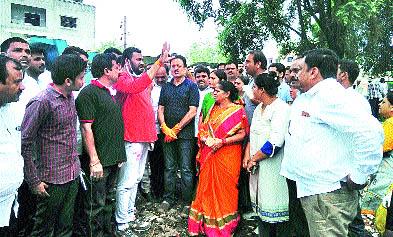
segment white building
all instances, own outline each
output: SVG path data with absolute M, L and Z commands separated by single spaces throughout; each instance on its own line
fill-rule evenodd
M 59 39 L 66 40 L 69 45 L 77 46 L 86 50 L 90 50 L 94 49 L 95 35 L 95 7 L 90 5 L 85 4 L 80 0 L 0 0 L 0 43 L 8 38 L 17 36 L 28 40 L 32 36 L 43 37 L 51 39 Z

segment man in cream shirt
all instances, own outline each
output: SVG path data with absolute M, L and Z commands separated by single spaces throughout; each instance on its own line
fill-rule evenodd
M 298 74 L 300 86 L 302 93 L 295 101 L 292 106 L 288 131 L 285 141 L 285 155 L 282 163 L 281 174 L 289 179 L 296 181 L 297 187 L 297 194 L 301 201 L 307 220 L 311 236 L 325 237 L 336 236 L 348 236 L 348 224 L 353 221 L 357 213 L 359 195 L 358 191 L 364 187 L 369 175 L 376 172 L 382 158 L 383 129 L 381 125 L 370 113 L 356 106 L 356 100 L 347 96 L 347 91 L 335 79 L 337 73 L 338 59 L 333 51 L 326 49 L 316 49 L 307 52 L 300 57 Z

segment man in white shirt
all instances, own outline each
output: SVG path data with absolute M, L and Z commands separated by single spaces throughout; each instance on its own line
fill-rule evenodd
M 22 66 L 22 74 L 24 78 L 28 77 L 26 71 L 30 64 L 31 58 L 31 52 L 29 44 L 26 40 L 18 37 L 11 37 L 2 42 L 1 47 L 1 52 L 7 56 L 12 58 L 18 61 Z M 16 122 L 20 128 L 24 114 L 25 108 L 27 103 L 33 96 L 30 95 L 29 87 L 28 89 L 22 92 L 18 101 L 12 105 L 12 109 L 14 110 Z M 30 88 L 29 82 L 28 83 L 29 79 L 23 81 L 25 85 L 26 82 Z
M 34 79 L 35 85 L 38 85 L 39 91 L 41 91 L 45 89 L 52 81 L 51 76 L 49 71 L 46 71 L 45 53 L 44 49 L 41 48 L 35 45 L 30 45 L 31 54 L 31 58 L 29 66 L 26 71 L 27 75 L 33 79 Z M 24 79 L 24 84 L 26 83 Z
M 334 79 L 337 73 L 338 59 L 333 51 L 326 49 L 317 49 L 306 52 L 300 59 L 298 73 L 301 95 L 293 102 L 288 131 L 285 142 L 285 153 L 280 174 L 297 182 L 297 194 L 301 201 L 307 220 L 311 236 L 348 236 L 348 225 L 356 216 L 359 198 L 358 191 L 365 186 L 368 176 L 376 171 L 382 159 L 383 130 L 379 122 L 369 114 L 355 105 L 356 100 L 347 96 L 347 91 Z
M 357 99 L 358 103 L 357 104 L 368 112 L 371 113 L 371 109 L 370 105 L 365 97 L 355 90 L 353 88 L 353 84 L 357 78 L 359 74 L 359 68 L 356 62 L 349 60 L 341 59 L 339 63 L 337 74 L 337 80 L 347 91 L 348 95 L 353 96 L 356 101 Z
M 359 67 L 356 62 L 349 60 L 343 59 L 339 61 L 337 76 L 337 80 L 347 91 L 348 96 L 352 97 L 356 101 L 358 106 L 362 109 L 364 109 L 367 113 L 371 114 L 371 109 L 370 105 L 364 96 L 363 96 L 358 92 L 353 89 L 353 84 L 357 78 L 359 74 Z M 349 232 L 356 236 L 365 236 L 365 225 L 361 215 L 360 202 L 358 208 L 358 212 L 354 220 L 350 223 L 349 228 Z
M 10 111 L 10 103 L 17 101 L 24 87 L 22 83 L 23 78 L 22 73 L 22 65 L 16 60 L 0 54 L 0 214 L 0 236 L 12 236 L 15 232 L 16 224 L 15 217 L 18 207 L 16 198 L 18 190 L 23 180 L 23 166 L 24 164 L 20 149 L 20 134 L 17 130 L 17 125 L 14 116 L 15 115 L 11 109 Z
M 210 74 L 210 70 L 207 67 L 203 66 L 197 66 L 194 71 L 194 75 L 198 86 L 199 96 L 199 105 L 197 109 L 197 113 L 195 117 L 195 137 L 197 137 L 198 133 L 198 129 L 199 119 L 202 107 L 203 100 L 206 94 L 207 94 L 213 90 L 208 86 L 208 82 Z
M 162 144 L 164 140 L 164 134 L 161 133 L 161 131 L 157 116 L 158 106 L 159 99 L 162 86 L 167 82 L 168 76 L 168 69 L 163 65 L 157 72 L 154 78 L 153 87 L 151 92 L 151 96 L 152 104 L 155 116 L 155 120 L 156 128 L 158 139 L 154 144 L 154 149 L 148 153 L 148 157 L 150 165 L 151 173 L 151 187 L 153 195 L 156 199 L 162 198 L 164 190 L 164 159 L 162 147 Z

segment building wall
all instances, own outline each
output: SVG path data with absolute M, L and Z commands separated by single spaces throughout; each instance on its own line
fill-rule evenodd
M 62 39 L 67 41 L 68 45 L 73 45 L 78 46 L 86 50 L 93 50 L 95 46 L 95 7 L 81 3 L 82 2 L 67 0 L 0 0 L 0 42 L 12 36 L 19 36 L 27 39 L 28 37 L 37 36 L 55 39 Z M 35 26 L 25 23 L 24 16 L 24 12 L 31 10 L 33 11 L 37 10 L 41 18 L 40 21 L 40 26 Z M 76 18 L 76 27 L 74 28 L 65 27 L 61 26 L 61 16 Z M 11 5 L 14 4 L 14 12 L 11 11 Z M 43 14 L 42 9 L 46 9 Z

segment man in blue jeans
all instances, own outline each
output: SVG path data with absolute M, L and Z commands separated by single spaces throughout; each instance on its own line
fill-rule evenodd
M 165 135 L 163 148 L 165 164 L 164 179 L 164 200 L 160 207 L 161 212 L 167 210 L 175 203 L 176 179 L 176 175 L 178 168 L 178 164 L 181 172 L 181 181 L 182 199 L 185 205 L 184 212 L 187 211 L 191 202 L 194 183 L 193 162 L 195 162 L 194 151 L 194 143 L 195 127 L 194 120 L 199 102 L 199 94 L 197 85 L 189 79 L 185 77 L 187 70 L 186 59 L 180 55 L 176 55 L 170 62 L 173 79 L 162 87 L 159 100 L 158 117 L 161 128 Z

